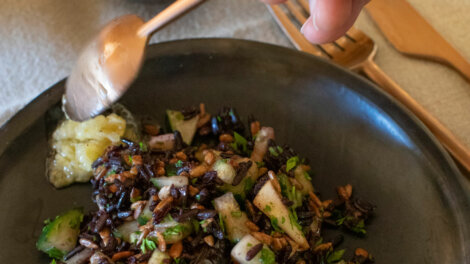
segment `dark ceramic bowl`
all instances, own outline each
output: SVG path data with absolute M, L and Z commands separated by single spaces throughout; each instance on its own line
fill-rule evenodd
M 422 124 L 404 108 L 367 81 L 330 63 L 300 52 L 275 46 L 247 41 L 223 39 L 204 39 L 176 41 L 149 46 L 146 62 L 141 73 L 121 102 L 136 114 L 151 114 L 163 121 L 164 109 L 197 104 L 204 101 L 212 112 L 224 105 L 235 106 L 242 117 L 252 113 L 264 124 L 275 127 L 278 142 L 289 144 L 303 156 L 308 157 L 315 173 L 314 184 L 324 197 L 333 197 L 335 186 L 351 183 L 358 196 L 377 204 L 376 217 L 372 220 L 365 239 L 347 235 L 342 246 L 351 252 L 357 247 L 363 247 L 375 255 L 378 263 L 445 263 L 454 264 L 470 262 L 470 202 L 468 184 L 442 147 Z M 48 263 L 47 257 L 35 250 L 35 242 L 42 227 L 43 220 L 74 206 L 92 207 L 90 200 L 90 185 L 82 184 L 61 190 L 54 190 L 45 179 L 45 162 L 47 151 L 47 133 L 54 128 L 46 117 L 46 112 L 58 103 L 64 88 L 63 81 L 43 93 L 0 129 L 0 235 L 0 263 Z

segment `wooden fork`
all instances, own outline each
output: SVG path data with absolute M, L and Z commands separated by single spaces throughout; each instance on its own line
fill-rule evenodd
M 278 24 L 297 49 L 318 56 L 330 59 L 336 63 L 355 71 L 361 72 L 377 84 L 385 91 L 399 101 L 417 116 L 456 159 L 470 172 L 470 151 L 438 120 L 429 113 L 403 89 L 389 77 L 374 63 L 373 59 L 377 51 L 377 47 L 373 40 L 361 31 L 355 28 L 348 31 L 345 35 L 334 42 L 320 45 L 313 45 L 306 40 L 298 28 L 307 20 L 309 13 L 309 8 L 307 0 L 288 0 L 285 4 L 279 5 L 268 5 L 268 8 Z

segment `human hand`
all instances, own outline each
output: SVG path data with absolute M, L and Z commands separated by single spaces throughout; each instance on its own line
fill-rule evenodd
M 347 31 L 354 23 L 364 5 L 368 3 L 371 0 L 309 0 L 310 4 L 310 16 L 301 29 L 301 31 L 308 40 L 313 43 L 324 43 L 333 41 L 344 35 Z M 260 0 L 263 2 L 270 4 L 276 4 L 285 2 L 287 0 Z

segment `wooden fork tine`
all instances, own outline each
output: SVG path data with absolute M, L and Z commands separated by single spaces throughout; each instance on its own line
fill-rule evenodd
M 310 12 L 309 4 L 307 0 L 297 0 L 307 13 L 311 13 Z
M 318 45 L 323 50 L 332 58 L 335 57 L 335 53 L 340 52 L 341 52 L 341 49 L 334 44 L 332 43 L 327 43 Z
M 350 38 L 354 40 L 360 37 L 364 37 L 365 35 L 364 33 L 353 26 L 354 27 L 352 27 L 347 31 L 346 36 L 348 36 Z
M 310 43 L 304 37 L 296 26 L 292 22 L 280 7 L 275 5 L 267 5 L 268 9 L 272 14 L 278 24 L 294 45 L 298 49 L 305 52 L 321 57 L 327 57 L 323 53 Z
M 346 46 L 347 48 L 348 43 L 352 42 L 351 41 L 351 38 L 350 40 L 347 36 L 343 36 L 341 37 L 334 42 L 339 46 L 344 49 Z
M 303 25 L 307 19 L 307 18 L 301 11 L 299 6 L 291 2 L 293 1 L 290 0 L 285 3 L 285 4 L 287 8 L 300 24 Z

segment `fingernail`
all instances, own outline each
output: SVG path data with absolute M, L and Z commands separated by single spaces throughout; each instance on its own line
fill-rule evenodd
M 312 20 L 313 25 L 315 30 L 319 30 L 316 20 L 317 16 L 317 7 L 316 9 L 317 0 L 310 0 L 310 8 Z
M 308 22 L 308 19 L 302 26 L 300 30 L 301 33 L 304 34 L 304 29 L 306 26 Z

